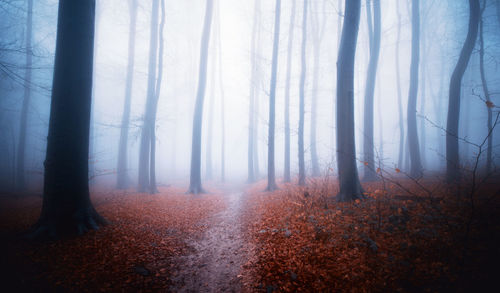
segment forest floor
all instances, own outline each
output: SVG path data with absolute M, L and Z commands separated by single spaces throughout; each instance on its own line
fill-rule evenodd
M 209 193 L 198 195 L 185 194 L 185 188 L 173 186 L 160 188 L 158 195 L 141 194 L 130 191 L 100 191 L 92 193 L 92 200 L 97 211 L 112 223 L 82 236 L 44 242 L 29 242 L 21 236 L 37 219 L 41 206 L 41 196 L 0 195 L 0 221 L 1 281 L 6 292 L 59 291 L 108 292 L 166 291 L 171 292 L 242 292 L 395 291 L 464 291 L 486 288 L 499 273 L 500 249 L 500 202 L 497 179 L 474 192 L 472 200 L 465 188 L 459 196 L 433 178 L 420 182 L 402 179 L 363 184 L 368 198 L 350 203 L 337 203 L 330 197 L 338 191 L 335 181 L 328 178 L 309 180 L 307 187 L 300 187 L 293 183 L 281 184 L 276 192 L 264 192 L 265 182 L 242 186 L 211 184 L 205 186 Z

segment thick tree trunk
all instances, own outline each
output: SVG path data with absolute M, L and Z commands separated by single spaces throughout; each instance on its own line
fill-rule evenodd
M 487 130 L 489 135 L 487 139 L 487 149 L 486 170 L 486 174 L 490 174 L 492 171 L 492 144 L 493 140 L 492 123 L 492 105 L 490 93 L 488 87 L 485 71 L 484 60 L 485 49 L 484 47 L 483 20 L 483 14 L 487 1 L 483 0 L 483 6 L 481 10 L 481 15 L 479 25 L 479 42 L 480 48 L 479 53 L 480 63 L 479 65 L 483 91 L 485 98 L 486 102 L 487 116 Z
M 410 175 L 415 178 L 418 178 L 422 176 L 422 168 L 420 156 L 419 144 L 416 117 L 416 110 L 418 87 L 419 69 L 420 47 L 420 23 L 419 0 L 412 0 L 412 42 L 410 72 L 410 83 L 407 112 L 408 136 L 408 142 L 410 157 Z
M 195 107 L 193 121 L 192 144 L 191 162 L 190 183 L 188 193 L 192 193 L 196 194 L 204 192 L 201 181 L 201 144 L 203 107 L 206 85 L 206 80 L 208 56 L 208 48 L 210 40 L 210 35 L 212 20 L 213 0 L 207 0 L 206 5 L 205 16 L 201 42 L 200 51 L 200 58 L 199 69 L 198 86 Z
M 275 104 L 276 88 L 277 78 L 278 56 L 279 45 L 280 25 L 280 20 L 281 0 L 276 0 L 274 31 L 273 51 L 272 56 L 272 63 L 271 76 L 270 87 L 269 110 L 269 118 L 268 141 L 268 181 L 266 191 L 272 191 L 278 188 L 275 181 L 275 166 L 274 161 L 275 153 L 274 155 L 275 145 Z
M 129 28 L 128 51 L 128 60 L 126 81 L 125 88 L 125 97 L 120 133 L 117 172 L 117 189 L 127 189 L 129 186 L 129 182 L 127 158 L 128 140 L 130 117 L 132 92 L 135 58 L 135 39 L 136 33 L 137 11 L 137 0 L 132 0 L 130 3 L 130 21 Z
M 256 177 L 254 172 L 255 170 L 254 164 L 256 155 L 255 152 L 254 154 L 256 141 L 257 139 L 255 135 L 257 126 L 256 123 L 256 105 L 256 92 L 257 84 L 256 86 L 257 74 L 257 54 L 256 50 L 257 44 L 257 35 L 259 26 L 260 18 L 260 0 L 255 0 L 254 5 L 254 12 L 252 33 L 250 55 L 251 62 L 250 83 L 249 110 L 249 118 L 248 122 L 249 126 L 248 133 L 248 155 L 247 159 L 248 165 L 248 182 L 251 183 L 255 181 Z
M 470 13 L 467 37 L 461 51 L 459 59 L 451 76 L 449 92 L 449 99 L 446 134 L 446 155 L 447 167 L 446 178 L 449 183 L 457 183 L 460 179 L 459 144 L 458 146 L 460 102 L 461 82 L 476 41 L 478 32 L 478 26 L 480 15 L 480 9 L 479 0 L 469 0 Z
M 365 92 L 364 111 L 364 137 L 363 141 L 364 163 L 364 181 L 372 181 L 378 179 L 378 177 L 375 172 L 374 151 L 374 96 L 376 77 L 380 48 L 381 24 L 381 17 L 380 0 L 373 0 L 373 30 L 372 32 L 370 1 L 367 0 L 367 18 L 369 27 L 370 49 L 370 59 L 368 67 Z
M 141 132 L 141 137 L 139 159 L 138 186 L 138 192 L 144 192 L 149 191 L 150 181 L 150 156 L 153 119 L 153 105 L 156 93 L 155 88 L 156 76 L 158 37 L 158 24 L 159 0 L 152 0 L 152 10 L 150 36 L 149 62 L 148 69 L 148 82 L 147 95 L 145 109 L 145 113 L 143 119 L 143 124 Z
M 150 131 L 151 135 L 151 139 L 150 162 L 150 171 L 149 192 L 153 194 L 158 192 L 156 184 L 156 170 L 155 166 L 156 148 L 156 128 L 157 106 L 161 91 L 162 80 L 163 74 L 163 61 L 164 43 L 164 39 L 163 35 L 165 23 L 165 0 L 161 0 L 161 10 L 162 16 L 160 26 L 159 36 L 158 65 L 158 69 L 154 98 L 152 106 L 151 130 Z
M 26 65 L 24 81 L 24 93 L 22 106 L 21 110 L 18 147 L 17 153 L 16 184 L 17 189 L 21 191 L 26 188 L 25 175 L 25 161 L 26 139 L 28 112 L 30 104 L 31 94 L 31 78 L 32 74 L 31 70 L 32 64 L 32 38 L 33 16 L 33 0 L 28 0 L 27 18 L 26 27 L 26 38 L 25 42 L 26 48 Z
M 345 13 L 340 46 L 337 63 L 337 152 L 339 183 L 340 190 L 336 200 L 343 201 L 349 201 L 364 197 L 362 188 L 359 180 L 356 162 L 355 140 L 354 129 L 354 70 L 356 46 L 359 27 L 361 0 L 345 0 Z
M 396 1 L 397 20 L 397 29 L 396 50 L 395 54 L 396 62 L 396 79 L 397 87 L 398 107 L 399 129 L 399 143 L 398 166 L 399 170 L 403 168 L 403 155 L 405 151 L 404 148 L 404 136 L 405 138 L 404 129 L 403 107 L 402 102 L 401 84 L 400 65 L 400 45 L 401 23 L 401 16 L 400 9 L 399 5 L 400 1 Z
M 44 164 L 45 168 L 43 203 L 41 215 L 30 237 L 42 237 L 46 236 L 55 237 L 61 234 L 83 233 L 89 229 L 97 229 L 99 224 L 104 224 L 105 220 L 96 212 L 90 200 L 88 176 L 89 134 L 91 103 L 94 35 L 95 7 L 95 0 L 76 1 L 70 0 L 61 0 L 59 3 L 55 65 L 52 92 L 52 96 L 46 156 Z
M 284 160 L 284 182 L 290 182 L 291 178 L 290 173 L 290 93 L 291 71 L 292 66 L 293 44 L 294 34 L 295 20 L 296 0 L 292 0 L 292 7 L 289 26 L 289 31 L 287 51 L 287 67 L 285 85 L 285 102 L 284 117 L 285 131 Z
M 299 89 L 299 113 L 298 136 L 298 149 L 299 171 L 299 176 L 298 185 L 305 185 L 305 172 L 304 149 L 304 127 L 305 105 L 305 90 L 306 68 L 306 56 L 307 34 L 307 0 L 304 0 L 303 12 L 302 27 L 302 34 L 301 57 L 301 69 Z

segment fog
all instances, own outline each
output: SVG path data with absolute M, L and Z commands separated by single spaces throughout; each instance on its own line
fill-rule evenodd
M 269 103 L 275 8 L 275 1 L 262 1 L 254 19 L 255 1 L 215 0 L 208 54 L 207 83 L 203 108 L 201 169 L 202 181 L 221 181 L 222 145 L 225 138 L 224 158 L 226 181 L 243 183 L 248 179 L 249 99 L 252 86 L 255 91 L 256 138 L 258 178 L 266 177 Z M 15 189 L 18 169 L 25 173 L 28 189 L 39 192 L 42 188 L 56 40 L 58 0 L 34 0 L 32 48 L 26 46 L 26 30 L 27 0 L 2 0 L 0 6 L 0 186 L 4 190 Z M 156 118 L 156 176 L 158 185 L 178 184 L 188 186 L 190 171 L 193 119 L 197 91 L 201 41 L 206 1 L 196 0 L 174 1 L 166 0 L 163 63 L 163 77 Z M 421 0 L 420 5 L 420 67 L 417 103 L 417 125 L 424 176 L 443 173 L 446 166 L 445 142 L 450 80 L 467 33 L 469 10 L 467 1 Z M 89 167 L 91 183 L 114 187 L 116 183 L 120 132 L 124 103 L 128 58 L 128 43 L 131 1 L 101 0 L 97 2 L 95 28 L 94 67 Z M 336 174 L 336 90 L 338 49 L 340 40 L 339 21 L 343 21 L 343 1 L 327 0 L 310 0 L 307 23 L 304 136 L 306 177 L 311 176 L 311 104 L 313 94 L 317 93 L 317 121 L 316 144 L 321 174 Z M 381 29 L 380 52 L 374 92 L 374 136 L 375 164 L 389 170 L 409 170 L 407 145 L 400 151 L 400 136 L 396 60 L 398 53 L 402 104 L 405 125 L 410 76 L 411 44 L 411 6 L 409 1 L 381 0 Z M 130 123 L 128 131 L 127 169 L 131 188 L 137 185 L 140 140 L 147 95 L 151 12 L 151 1 L 138 1 Z M 480 73 L 479 46 L 477 41 L 462 81 L 459 133 L 460 164 L 471 165 L 479 152 L 477 146 L 488 136 L 487 111 Z M 282 181 L 284 161 L 284 119 L 288 42 L 292 0 L 282 1 L 276 91 L 275 167 L 278 183 Z M 366 1 L 362 3 L 354 73 L 355 136 L 358 165 L 362 174 L 364 133 L 363 124 L 365 86 L 370 54 Z M 292 178 L 296 179 L 298 172 L 298 157 L 299 85 L 301 69 L 302 1 L 297 1 L 295 15 L 290 83 L 290 162 Z M 484 22 L 485 74 L 495 113 L 500 87 L 499 61 L 500 55 L 500 21 L 498 1 L 488 1 L 482 17 Z M 24 164 L 18 164 L 21 111 L 26 86 L 31 94 L 27 115 L 25 156 Z M 492 166 L 498 165 L 499 129 L 495 128 L 492 133 Z M 318 86 L 314 87 L 314 59 L 315 35 L 319 35 Z M 32 54 L 31 81 L 26 83 L 26 53 Z M 252 53 L 252 32 L 254 20 L 258 18 L 256 51 Z M 257 74 L 252 85 L 252 57 L 255 53 Z M 400 38 L 397 42 L 398 21 L 397 7 L 401 15 Z M 210 160 L 212 165 L 212 177 L 206 176 Z M 486 154 L 481 155 L 480 166 L 486 165 Z M 398 163 L 399 152 L 403 152 L 403 164 Z

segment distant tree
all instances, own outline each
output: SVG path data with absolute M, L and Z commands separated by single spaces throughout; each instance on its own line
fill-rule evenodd
M 308 1 L 304 0 L 302 24 L 302 34 L 301 57 L 301 68 L 299 90 L 299 114 L 298 137 L 298 149 L 299 171 L 299 176 L 298 185 L 305 185 L 305 173 L 304 150 L 304 127 L 305 105 L 305 90 L 306 68 L 306 56 L 307 34 L 307 15 Z
M 213 0 L 207 0 L 206 5 L 205 16 L 201 42 L 200 51 L 200 60 L 199 69 L 198 86 L 193 121 L 192 143 L 191 158 L 190 187 L 189 188 L 188 193 L 192 193 L 196 194 L 204 192 L 201 181 L 201 145 L 202 123 L 203 107 L 206 85 L 206 79 L 208 56 L 208 48 L 210 40 L 210 35 L 212 19 L 213 4 Z
M 486 170 L 487 174 L 491 173 L 492 169 L 492 150 L 493 146 L 492 117 L 492 106 L 491 97 L 489 89 L 485 72 L 484 57 L 485 53 L 484 42 L 484 19 L 483 14 L 486 7 L 486 0 L 483 0 L 482 5 L 480 18 L 479 25 L 479 42 L 480 48 L 479 52 L 480 64 L 480 73 L 482 84 L 483 92 L 485 97 L 486 103 L 487 115 L 487 130 L 489 134 L 487 141 L 487 149 Z
M 255 181 L 256 177 L 258 177 L 258 152 L 257 145 L 258 135 L 257 137 L 258 129 L 257 119 L 258 107 L 258 89 L 257 85 L 258 71 L 257 59 L 259 51 L 259 41 L 258 35 L 260 27 L 260 0 L 254 0 L 254 11 L 250 55 L 251 62 L 250 83 L 249 110 L 249 114 L 248 147 L 248 182 L 251 183 Z
M 363 190 L 359 181 L 358 173 L 356 163 L 356 158 L 354 128 L 354 70 L 356 46 L 359 27 L 361 0 L 345 0 L 345 12 L 340 45 L 337 63 L 337 116 L 337 153 L 339 184 L 340 190 L 337 196 L 337 201 L 348 201 L 363 198 Z
M 277 77 L 278 55 L 279 46 L 280 26 L 280 20 L 281 0 L 276 0 L 275 16 L 273 49 L 272 58 L 272 64 L 270 86 L 269 109 L 269 117 L 268 140 L 268 181 L 266 191 L 272 191 L 278 188 L 275 181 L 275 168 L 274 159 L 275 155 L 274 151 L 275 137 L 275 101 L 276 89 Z
M 312 172 L 312 176 L 316 177 L 320 175 L 320 171 L 317 150 L 317 127 L 318 87 L 319 77 L 320 61 L 321 45 L 325 31 L 326 19 L 327 19 L 324 15 L 321 22 L 321 26 L 319 23 L 320 11 L 325 11 L 325 7 L 326 1 L 323 1 L 323 9 L 317 9 L 317 2 L 314 2 L 315 6 L 315 13 L 313 13 L 311 18 L 312 22 L 313 56 L 314 63 L 313 64 L 313 79 L 312 83 L 311 106 L 310 142 L 310 148 Z
M 290 94 L 291 72 L 292 65 L 293 45 L 295 21 L 296 0 L 292 0 L 291 14 L 290 17 L 288 42 L 287 51 L 287 64 L 285 86 L 285 99 L 284 120 L 285 132 L 284 155 L 284 182 L 290 182 L 291 177 L 290 176 Z
M 381 26 L 381 17 L 380 0 L 366 0 L 367 14 L 367 18 L 370 46 L 370 57 L 367 74 L 365 91 L 364 110 L 364 131 L 363 135 L 364 169 L 363 181 L 372 181 L 378 179 L 378 177 L 375 172 L 374 149 L 374 96 L 378 63 L 380 48 Z M 372 22 L 372 17 L 371 6 L 373 2 L 373 25 Z
M 225 180 L 225 120 L 225 99 L 223 79 L 222 54 L 221 30 L 220 27 L 220 2 L 217 2 L 217 14 L 216 23 L 218 47 L 219 82 L 220 92 L 220 99 L 221 99 L 220 103 L 221 109 L 220 107 L 221 119 L 221 181 L 224 182 Z
M 43 203 L 41 214 L 30 237 L 42 237 L 46 236 L 55 237 L 62 234 L 83 233 L 89 229 L 98 229 L 98 224 L 104 224 L 105 220 L 95 211 L 89 196 L 88 166 L 89 144 L 89 133 L 91 102 L 94 36 L 95 0 L 60 0 L 59 4 L 55 63 L 48 137 L 45 164 Z
M 399 145 L 398 164 L 398 168 L 403 168 L 404 141 L 405 136 L 404 129 L 403 107 L 402 104 L 401 81 L 400 68 L 400 46 L 401 24 L 400 1 L 396 1 L 397 23 L 397 27 L 396 50 L 395 54 L 396 62 L 396 83 L 397 87 L 398 107 L 399 129 Z
M 16 181 L 17 189 L 22 190 L 26 189 L 25 174 L 25 161 L 26 141 L 26 137 L 28 116 L 28 112 L 30 105 L 31 94 L 32 58 L 33 53 L 32 46 L 33 11 L 33 0 L 28 0 L 25 41 L 26 49 L 26 57 L 25 62 L 26 66 L 24 80 L 24 93 L 21 111 L 20 120 L 19 137 L 17 155 Z
M 128 59 L 127 72 L 125 84 L 125 95 L 120 134 L 118 155 L 117 176 L 117 189 L 127 189 L 129 185 L 127 159 L 128 139 L 130 118 L 133 78 L 135 59 L 135 41 L 137 17 L 137 9 L 138 5 L 137 0 L 131 0 L 129 3 L 129 10 L 130 18 L 128 44 Z
M 410 83 L 407 112 L 408 142 L 410 157 L 410 175 L 415 178 L 418 178 L 422 176 L 422 168 L 420 156 L 419 144 L 416 117 L 416 107 L 417 101 L 419 69 L 420 47 L 420 21 L 419 0 L 412 0 L 412 39 L 410 73 Z
M 156 93 L 155 89 L 157 64 L 158 38 L 158 24 L 159 0 L 152 0 L 152 9 L 151 20 L 149 57 L 148 76 L 148 82 L 146 100 L 145 111 L 141 133 L 139 159 L 138 182 L 138 192 L 144 192 L 148 191 L 153 193 L 157 190 L 150 190 L 150 169 L 151 143 L 153 124 L 153 106 L 156 99 Z
M 467 36 L 461 51 L 460 56 L 451 77 L 449 91 L 449 98 L 446 133 L 446 155 L 447 167 L 446 178 L 449 183 L 460 181 L 459 148 L 458 142 L 459 128 L 460 98 L 462 78 L 469 62 L 471 54 L 475 45 L 477 37 L 480 14 L 480 7 L 479 0 L 469 0 L 469 5 L 470 13 Z

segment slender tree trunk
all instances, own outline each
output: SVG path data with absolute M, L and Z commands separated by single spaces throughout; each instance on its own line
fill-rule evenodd
M 251 59 L 251 70 L 249 106 L 249 115 L 248 146 L 248 182 L 251 183 L 255 181 L 256 177 L 254 171 L 255 171 L 254 162 L 256 155 L 254 153 L 255 149 L 256 139 L 257 139 L 255 135 L 257 125 L 256 124 L 256 95 L 257 63 L 257 54 L 256 50 L 257 44 L 257 35 L 259 26 L 260 18 L 260 0 L 255 0 L 254 5 L 254 13 L 252 33 L 251 44 L 251 53 L 250 51 Z
M 400 9 L 399 5 L 400 1 L 396 1 L 397 21 L 397 29 L 396 50 L 395 54 L 396 64 L 396 75 L 397 93 L 398 101 L 399 135 L 399 145 L 398 166 L 399 170 L 403 168 L 403 155 L 405 151 L 404 146 L 404 136 L 405 138 L 404 129 L 403 107 L 402 102 L 401 84 L 400 65 L 400 45 L 401 23 L 401 16 Z
M 408 142 L 410 157 L 410 175 L 415 178 L 418 178 L 422 176 L 422 168 L 420 156 L 419 144 L 416 120 L 416 110 L 418 87 L 419 68 L 420 48 L 420 23 L 419 0 L 412 0 L 412 42 L 410 72 L 410 87 L 409 92 L 407 113 L 408 133 Z
M 104 224 L 105 220 L 95 211 L 89 196 L 88 166 L 90 117 L 91 105 L 93 57 L 95 9 L 95 0 L 74 1 L 70 0 L 61 0 L 59 4 L 57 33 L 56 52 L 46 156 L 45 163 L 43 204 L 40 217 L 30 236 L 35 237 L 56 237 L 62 234 L 83 233 L 89 229 L 97 229 L 99 224 Z
M 163 34 L 164 30 L 165 22 L 165 0 L 161 0 L 161 10 L 162 16 L 160 26 L 159 36 L 158 65 L 158 70 L 153 103 L 152 108 L 151 130 L 150 131 L 151 135 L 151 139 L 150 162 L 150 173 L 149 192 L 153 194 L 158 192 L 156 184 L 156 170 L 155 166 L 156 148 L 156 128 L 157 106 L 161 91 L 162 80 L 163 74 L 163 62 L 164 40 Z
M 28 116 L 28 112 L 30 104 L 31 94 L 31 78 L 32 74 L 31 70 L 32 64 L 32 38 L 33 16 L 33 0 L 28 0 L 27 18 L 26 27 L 26 38 L 25 42 L 26 46 L 26 65 L 24 81 L 24 94 L 20 118 L 19 141 L 18 141 L 16 177 L 16 183 L 17 189 L 22 191 L 26 188 L 25 175 L 25 160 L 26 138 Z
M 152 7 L 151 23 L 150 36 L 150 45 L 148 75 L 148 83 L 147 94 L 143 126 L 141 132 L 141 140 L 139 157 L 138 188 L 138 192 L 147 192 L 150 186 L 150 156 L 153 119 L 153 105 L 156 93 L 155 88 L 156 76 L 158 37 L 158 22 L 159 0 L 152 0 Z
M 220 101 L 221 110 L 220 108 L 221 114 L 221 182 L 225 182 L 225 99 L 223 79 L 222 62 L 222 45 L 221 40 L 220 17 L 220 2 L 217 2 L 217 14 L 216 23 L 218 47 L 219 76 L 219 80 L 221 103 Z
M 334 150 L 336 149 L 336 141 L 335 137 L 336 119 L 335 120 L 336 114 L 336 100 L 332 98 L 332 102 L 331 129 L 331 137 L 330 135 L 331 143 L 332 156 L 331 158 L 332 170 L 333 168 L 333 162 L 335 161 L 336 153 Z M 338 0 L 337 7 L 338 7 L 337 30 L 337 51 L 339 50 L 340 46 L 341 37 L 342 29 L 342 20 L 343 14 L 342 10 L 343 2 L 342 0 Z
M 135 39 L 136 33 L 137 11 L 137 0 L 132 0 L 130 3 L 130 21 L 129 28 L 128 51 L 128 60 L 126 81 L 125 88 L 125 97 L 120 133 L 117 172 L 117 189 L 127 189 L 129 186 L 129 181 L 127 161 L 127 157 L 129 126 L 130 120 L 131 102 L 133 81 L 135 58 Z
M 428 47 L 426 39 L 426 22 L 425 16 L 421 26 L 421 45 L 422 53 L 421 80 L 420 109 L 419 113 L 421 117 L 419 118 L 420 126 L 420 138 L 421 136 L 420 146 L 421 162 L 422 166 L 426 166 L 426 141 L 425 116 L 426 99 L 427 89 L 427 65 Z M 423 10 L 425 12 L 425 4 Z
M 196 194 L 204 192 L 201 181 L 201 146 L 203 106 L 206 86 L 207 63 L 208 59 L 208 48 L 210 40 L 210 35 L 212 20 L 213 0 L 207 0 L 206 5 L 205 16 L 201 42 L 200 51 L 200 62 L 199 69 L 198 86 L 195 107 L 193 121 L 192 144 L 191 162 L 190 183 L 188 193 L 192 193 Z
M 276 0 L 274 34 L 271 76 L 270 87 L 269 110 L 269 118 L 268 141 L 268 182 L 266 191 L 272 191 L 278 188 L 275 181 L 274 146 L 275 142 L 275 101 L 276 89 L 277 77 L 278 55 L 279 46 L 280 26 L 280 20 L 281 0 Z
M 486 170 L 486 174 L 490 174 L 492 171 L 492 144 L 493 140 L 492 123 L 492 105 L 491 98 L 488 86 L 485 72 L 484 59 L 485 50 L 484 47 L 483 18 L 483 14 L 486 4 L 486 0 L 483 0 L 483 6 L 481 10 L 481 13 L 479 25 L 479 39 L 480 51 L 479 49 L 480 67 L 479 65 L 483 91 L 486 100 L 487 118 L 487 130 L 489 135 L 487 139 L 487 151 Z
M 479 0 L 469 0 L 470 13 L 467 37 L 461 51 L 459 59 L 453 72 L 450 80 L 448 114 L 447 118 L 446 151 L 447 170 L 446 174 L 447 180 L 450 183 L 458 182 L 460 179 L 460 173 L 459 150 L 458 139 L 459 131 L 458 127 L 459 123 L 460 103 L 460 95 L 462 78 L 466 69 L 477 38 L 478 30 L 478 26 L 480 15 L 480 9 Z
M 306 56 L 307 34 L 307 0 L 304 0 L 303 12 L 302 27 L 302 34 L 301 57 L 301 69 L 299 91 L 299 114 L 298 137 L 298 149 L 299 171 L 299 176 L 298 185 L 305 185 L 305 177 L 304 146 L 304 127 L 305 105 L 305 90 L 306 68 Z
M 369 26 L 370 44 L 370 59 L 368 67 L 365 92 L 364 113 L 364 137 L 363 141 L 364 153 L 364 181 L 372 181 L 378 178 L 375 172 L 374 151 L 374 93 L 375 89 L 377 68 L 380 48 L 381 24 L 381 17 L 380 0 L 373 0 L 373 30 L 372 32 L 371 17 L 370 0 L 367 0 L 367 18 Z
M 359 27 L 361 0 L 345 0 L 345 13 L 340 46 L 337 63 L 337 154 L 339 181 L 340 190 L 336 200 L 343 201 L 350 201 L 363 197 L 363 191 L 359 180 L 356 162 L 355 140 L 354 129 L 354 70 L 356 46 Z
M 290 93 L 291 71 L 292 64 L 293 46 L 294 32 L 295 20 L 296 0 L 292 0 L 292 7 L 289 26 L 289 30 L 287 53 L 287 66 L 285 86 L 285 106 L 284 113 L 285 135 L 284 158 L 284 182 L 290 182 L 291 178 L 290 173 L 290 101 Z
M 212 61 L 210 81 L 210 85 L 209 106 L 208 120 L 206 140 L 206 157 L 205 176 L 207 180 L 212 179 L 212 173 L 213 169 L 212 162 L 212 145 L 213 127 L 214 105 L 215 95 L 216 73 L 216 66 L 217 56 L 215 50 L 219 49 L 215 44 L 217 36 L 215 35 L 212 41 L 214 45 L 212 51 Z

